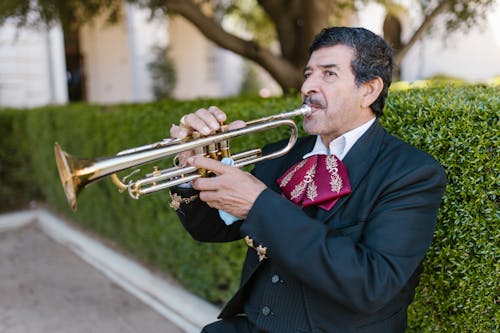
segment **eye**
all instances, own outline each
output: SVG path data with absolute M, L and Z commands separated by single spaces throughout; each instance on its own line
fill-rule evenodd
M 305 71 L 307 72 L 304 72 L 303 76 L 304 74 L 304 78 L 306 78 L 310 77 L 311 73 L 310 71 Z
M 324 72 L 325 77 L 332 77 L 336 76 L 335 77 L 337 76 L 335 72 L 333 71 L 328 70 Z
M 331 70 L 325 70 L 323 73 L 323 80 L 326 82 L 331 82 L 335 81 L 338 76 L 336 72 Z

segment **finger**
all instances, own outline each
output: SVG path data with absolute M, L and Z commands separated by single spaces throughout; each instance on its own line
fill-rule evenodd
M 240 120 L 235 120 L 237 121 L 234 121 L 229 124 L 228 125 L 228 129 L 231 130 L 239 129 L 245 127 L 246 127 L 246 123 L 244 121 Z
M 180 128 L 185 130 L 189 134 L 193 132 L 193 131 L 197 131 L 203 134 L 204 135 L 206 135 L 210 134 L 211 129 L 208 127 L 204 120 L 203 120 L 195 113 L 190 113 L 192 114 L 187 114 L 182 117 L 182 124 L 180 124 Z M 202 109 L 199 110 L 195 112 L 198 112 Z
M 174 124 L 173 124 L 170 129 L 170 137 L 171 137 L 179 139 L 184 139 L 189 133 L 188 129 L 182 126 L 178 126 Z
M 194 166 L 199 169 L 205 169 L 209 170 L 215 174 L 218 175 L 231 171 L 234 168 L 231 166 L 225 165 L 218 161 L 210 158 L 208 158 L 201 156 L 195 156 L 188 158 L 187 162 L 191 165 Z
M 194 131 L 200 132 L 202 135 L 206 135 L 210 134 L 212 130 L 207 124 L 205 120 L 198 115 L 203 114 L 209 112 L 204 109 L 198 109 L 195 113 L 187 114 L 182 117 L 182 124 L 178 127 L 185 129 L 188 133 L 192 133 Z
M 207 127 L 209 132 L 207 134 L 205 128 L 200 129 L 200 131 L 203 135 L 207 135 L 211 133 L 212 132 L 214 132 L 220 128 L 220 123 L 216 116 L 211 112 L 208 110 L 204 109 L 200 109 L 196 111 L 194 115 L 198 117 L 201 121 Z
M 227 118 L 226 114 L 216 106 L 210 106 L 208 109 L 209 112 L 216 118 L 218 122 L 225 122 Z
M 177 155 L 178 162 L 177 166 L 183 168 L 181 167 L 186 167 L 188 158 L 194 155 L 194 151 L 183 151 Z
M 204 177 L 202 178 L 198 178 L 194 180 L 193 179 L 192 185 L 193 189 L 197 190 L 203 193 L 205 193 L 203 198 L 207 199 L 207 193 L 211 192 L 212 191 L 217 191 L 220 187 L 219 181 L 218 181 L 217 177 Z M 209 199 L 212 200 L 214 199 Z M 205 201 L 207 200 L 202 200 Z

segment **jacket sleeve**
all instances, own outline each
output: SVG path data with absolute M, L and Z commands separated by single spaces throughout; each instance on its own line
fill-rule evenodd
M 193 239 L 203 242 L 227 242 L 241 239 L 240 228 L 242 221 L 237 221 L 229 226 L 225 224 L 219 215 L 218 210 L 211 208 L 197 197 L 198 191 L 188 188 L 175 187 L 171 189 L 172 195 L 178 195 L 183 198 L 188 198 L 194 196 L 194 200 L 188 203 L 181 203 L 180 207 L 176 210 L 178 216 L 181 222 Z
M 240 231 L 243 220 L 237 221 L 228 226 L 224 222 L 219 215 L 218 210 L 212 208 L 198 198 L 187 204 L 181 203 L 176 211 L 179 218 L 184 227 L 194 240 L 205 242 L 227 242 L 241 239 L 243 236 Z M 198 195 L 198 191 L 188 187 L 182 187 L 178 186 L 170 189 L 171 195 L 177 195 L 183 198 L 187 198 Z M 286 140 L 270 145 L 263 147 L 263 153 L 277 149 L 285 145 Z M 251 173 L 255 176 L 255 168 Z
M 384 306 L 401 290 L 422 261 L 431 242 L 445 184 L 445 176 L 441 166 L 437 163 L 418 166 L 401 174 L 386 184 L 382 192 L 373 201 L 359 204 L 372 206 L 367 216 L 353 216 L 353 223 L 345 223 L 351 227 L 337 230 L 328 223 L 323 223 L 307 216 L 301 209 L 277 193 L 267 189 L 258 198 L 241 228 L 242 232 L 248 235 L 267 248 L 267 256 L 275 263 L 297 278 L 308 288 L 357 312 L 372 313 Z

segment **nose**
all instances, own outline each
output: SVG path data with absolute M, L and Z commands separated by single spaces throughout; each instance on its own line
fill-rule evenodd
M 318 84 L 317 83 L 313 77 L 312 75 L 304 79 L 301 88 L 301 95 L 305 97 L 310 96 L 318 92 L 319 92 Z

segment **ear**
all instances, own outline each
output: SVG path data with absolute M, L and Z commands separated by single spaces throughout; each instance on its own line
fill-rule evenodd
M 363 91 L 363 93 L 361 99 L 361 105 L 363 108 L 367 108 L 377 99 L 381 92 L 383 88 L 383 80 L 379 77 L 377 75 L 377 77 L 369 81 L 362 83 Z

